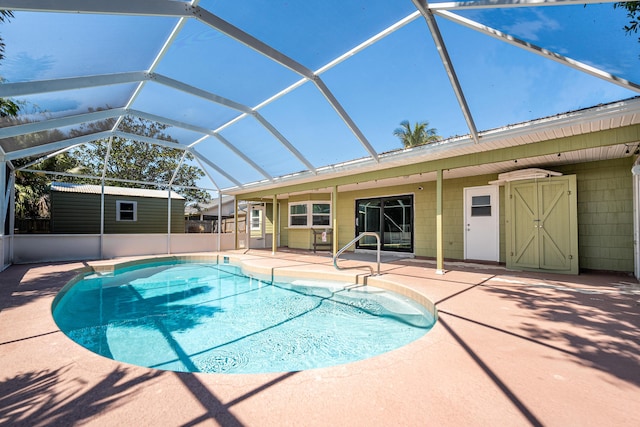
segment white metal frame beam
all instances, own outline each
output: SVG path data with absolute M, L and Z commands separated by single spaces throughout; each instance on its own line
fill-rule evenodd
M 67 78 L 44 80 L 23 82 L 7 83 L 0 85 L 0 97 L 4 98 L 37 94 L 61 91 L 89 88 L 100 86 L 135 83 L 150 79 L 148 72 L 138 71 L 136 72 L 130 72 Z
M 91 121 L 101 120 L 119 117 L 129 115 L 181 128 L 206 135 L 208 138 L 202 138 L 186 146 L 185 149 L 193 148 L 196 144 L 200 144 L 210 137 L 214 137 L 252 167 L 269 180 L 272 181 L 273 177 L 250 158 L 221 135 L 213 130 L 189 124 L 183 122 L 152 114 L 132 109 L 118 108 L 77 115 L 8 127 L 4 128 L 0 128 L 0 138 L 5 138 L 37 132 L 57 127 L 70 126 Z M 46 157 L 31 163 L 34 164 L 45 159 Z M 63 149 L 56 152 L 58 154 L 67 149 Z M 71 145 L 65 148 L 70 148 L 75 145 Z
M 378 161 L 377 154 L 367 139 L 336 98 L 324 84 L 318 82 L 319 78 L 313 71 L 279 51 L 199 6 L 172 1 L 140 0 L 133 2 L 125 0 L 112 0 L 105 2 L 98 0 L 61 0 L 55 3 L 55 8 L 50 0 L 27 0 L 23 2 L 14 0 L 0 0 L 0 8 L 28 11 L 81 13 L 96 14 L 118 14 L 152 16 L 170 16 L 182 18 L 194 18 L 265 56 L 309 80 L 313 81 L 326 99 L 364 147 L 371 157 Z
M 281 144 L 285 146 L 296 158 L 308 168 L 311 172 L 316 173 L 316 169 L 295 146 L 292 145 L 282 134 L 257 111 L 254 111 L 252 115 L 255 119 L 267 129 L 275 138 L 279 140 Z
M 116 108 L 112 109 L 104 110 L 76 115 L 46 120 L 35 122 L 0 128 L 0 138 L 7 138 L 49 130 L 53 128 L 57 128 L 76 125 L 89 122 L 116 118 L 127 114 L 127 110 L 123 108 Z
M 616 3 L 621 0 L 477 0 L 479 1 L 448 2 L 434 3 L 429 5 L 429 9 L 436 11 L 437 10 L 481 9 L 493 9 L 516 8 L 526 7 L 557 6 L 565 6 L 573 4 L 580 5 L 610 3 Z
M 163 146 L 169 148 L 187 151 L 203 160 L 206 160 L 205 163 L 242 189 L 243 185 L 236 179 L 214 163 L 207 159 L 203 159 L 203 156 L 188 147 L 176 143 L 128 133 L 119 131 L 115 131 L 112 135 L 119 137 L 136 141 Z
M 193 17 L 193 10 L 190 4 L 178 1 L 138 0 L 133 1 L 129 0 L 110 0 L 108 1 L 98 0 L 0 0 L 0 9 L 5 9 L 15 11 L 28 11 L 70 13 L 99 14 L 129 15 L 150 16 L 183 17 Z
M 523 49 L 579 71 L 607 81 L 632 91 L 640 92 L 640 85 L 606 72 L 597 68 L 548 50 L 505 33 L 493 28 L 463 17 L 448 11 L 442 10 L 433 13 L 465 27 L 475 30 L 499 40 Z
M 67 148 L 73 146 L 88 143 L 96 140 L 110 137 L 112 133 L 110 130 L 86 135 L 78 137 L 31 147 L 20 150 L 13 151 L 6 154 L 6 158 L 11 161 L 22 158 L 27 157 L 37 156 Z
M 432 13 L 427 4 L 426 0 L 412 0 L 414 4 L 424 18 L 435 43 L 442 63 L 448 76 L 456 97 L 458 101 L 472 138 L 476 144 L 479 142 L 479 138 L 477 129 L 463 91 L 450 58 L 445 44 L 436 21 Z

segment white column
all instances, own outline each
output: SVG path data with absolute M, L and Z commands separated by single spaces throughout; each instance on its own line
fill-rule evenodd
M 640 250 L 639 248 L 640 236 L 640 165 L 637 164 L 632 167 L 633 191 L 633 212 L 634 230 L 633 234 L 634 250 L 634 276 L 639 279 L 640 275 Z

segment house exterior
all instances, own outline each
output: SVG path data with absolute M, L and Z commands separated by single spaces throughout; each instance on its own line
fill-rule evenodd
M 231 196 L 223 196 L 221 200 L 218 198 L 212 200 L 208 203 L 199 205 L 197 209 L 193 206 L 189 205 L 185 206 L 185 215 L 187 232 L 192 233 L 211 233 L 219 231 L 222 233 L 231 233 L 235 232 L 236 228 L 235 222 L 236 218 L 236 211 L 235 198 Z M 246 227 L 246 203 L 239 203 L 237 207 L 238 227 L 243 232 Z M 219 218 L 221 221 L 221 227 L 216 226 Z
M 499 138 L 483 135 L 480 143 L 447 141 L 393 153 L 375 165 L 359 166 L 251 190 L 234 192 L 236 197 L 264 205 L 267 231 L 276 230 L 276 235 L 269 236 L 277 246 L 310 250 L 318 230 L 332 231 L 333 254 L 364 232 L 377 232 L 381 239 L 381 251 L 436 260 L 441 271 L 444 259 L 500 263 L 517 270 L 532 270 L 576 274 L 582 270 L 633 273 L 637 258 L 636 237 L 638 219 L 636 177 L 632 171 L 640 151 L 640 126 L 637 114 L 622 115 L 612 105 L 527 123 L 512 129 L 501 129 Z M 376 249 L 375 238 L 367 236 L 355 243 L 350 250 L 369 251 Z
M 166 191 L 104 186 L 104 228 L 102 232 L 106 234 L 159 233 L 167 233 L 168 228 L 167 213 L 170 209 L 170 233 L 184 233 L 185 226 L 184 211 L 185 198 L 172 191 L 170 200 Z M 102 187 L 98 185 L 55 183 L 51 183 L 51 232 L 59 234 L 101 234 Z

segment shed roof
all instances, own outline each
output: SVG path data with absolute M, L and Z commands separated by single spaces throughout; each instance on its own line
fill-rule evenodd
M 104 186 L 104 194 L 109 195 L 131 197 L 159 198 L 166 199 L 168 195 L 168 191 L 158 190 L 109 186 Z M 102 186 L 98 185 L 65 183 L 61 182 L 53 182 L 51 185 L 51 191 L 60 192 L 90 194 L 95 194 L 100 195 L 102 192 Z M 185 198 L 175 192 L 171 192 L 171 198 L 183 200 Z

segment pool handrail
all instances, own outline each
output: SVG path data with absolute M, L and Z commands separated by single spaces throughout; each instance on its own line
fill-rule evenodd
M 336 269 L 340 270 L 361 268 L 365 267 L 371 269 L 371 274 L 373 277 L 374 273 L 373 268 L 369 265 L 354 266 L 348 267 L 341 267 L 337 265 L 338 258 L 343 252 L 354 244 L 362 238 L 366 236 L 375 236 L 377 243 L 377 274 L 374 275 L 380 275 L 380 260 L 381 242 L 378 233 L 372 232 L 363 232 L 357 236 L 351 241 L 337 252 L 333 257 L 333 262 Z

